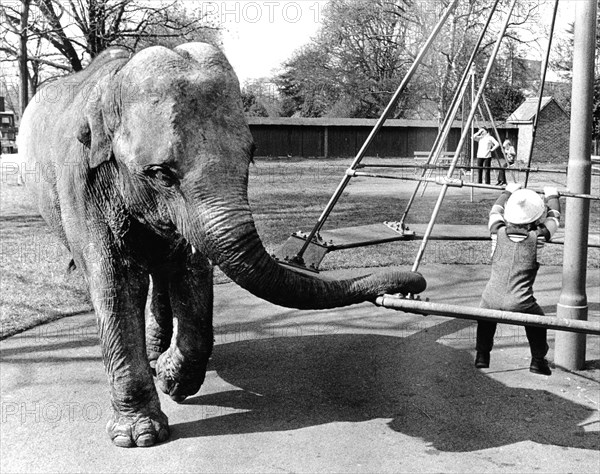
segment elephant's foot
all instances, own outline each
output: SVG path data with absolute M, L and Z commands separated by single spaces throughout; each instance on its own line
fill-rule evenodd
M 183 355 L 179 349 L 171 347 L 164 353 L 159 358 L 156 364 L 156 373 L 159 388 L 176 402 L 182 402 L 189 396 L 193 395 L 198 392 L 205 378 L 206 363 L 202 363 L 197 359 L 193 359 Z
M 115 411 L 107 424 L 107 431 L 112 441 L 116 446 L 123 447 L 148 447 L 167 440 L 170 434 L 167 416 L 159 408 L 148 412 L 132 414 L 122 414 Z

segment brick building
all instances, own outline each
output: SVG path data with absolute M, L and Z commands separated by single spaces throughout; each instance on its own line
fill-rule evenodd
M 532 156 L 532 164 L 543 162 L 564 164 L 568 163 L 570 123 L 570 117 L 553 97 L 543 97 L 540 112 L 536 133 L 535 146 Z M 533 121 L 535 116 L 538 98 L 534 97 L 528 99 L 522 104 L 507 118 L 506 122 L 518 126 L 518 139 L 517 160 L 526 162 L 532 138 Z

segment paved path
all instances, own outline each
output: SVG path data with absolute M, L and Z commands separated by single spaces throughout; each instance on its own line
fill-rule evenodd
M 93 315 L 76 316 L 41 326 L 0 343 L 1 430 L 0 435 L 0 472 L 353 472 L 596 472 L 600 466 L 599 412 L 600 350 L 598 337 L 588 338 L 588 370 L 572 373 L 555 370 L 551 378 L 528 373 L 528 346 L 522 328 L 500 325 L 490 370 L 478 371 L 473 367 L 474 323 L 467 321 L 411 315 L 363 304 L 337 310 L 303 311 L 280 308 L 255 298 L 231 283 L 216 286 L 215 319 L 216 345 L 206 381 L 199 394 L 179 406 L 162 395 L 163 408 L 171 422 L 172 440 L 150 449 L 118 449 L 111 445 L 103 429 L 108 415 L 108 389 L 101 362 Z M 421 268 L 430 283 L 426 294 L 432 301 L 475 306 L 489 272 L 486 266 L 425 265 Z M 554 313 L 561 283 L 559 267 L 542 267 L 537 284 L 537 296 L 549 315 Z M 592 320 L 600 320 L 600 270 L 590 270 L 588 291 Z

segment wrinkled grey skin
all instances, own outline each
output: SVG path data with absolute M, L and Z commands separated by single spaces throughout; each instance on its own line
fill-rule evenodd
M 372 300 L 381 293 L 418 293 L 426 287 L 421 275 L 410 272 L 393 272 L 340 281 L 327 281 L 283 268 L 270 258 L 257 235 L 247 198 L 248 168 L 252 158 L 253 141 L 243 115 L 237 78 L 222 53 L 206 44 L 190 43 L 171 50 L 161 47 L 147 48 L 130 58 L 124 50 L 112 50 L 101 54 L 87 70 L 50 84 L 33 99 L 23 118 L 19 144 L 29 163 L 26 183 L 32 190 L 43 217 L 67 247 L 86 278 L 98 321 L 104 363 L 110 385 L 113 414 L 106 429 L 117 446 L 150 446 L 169 437 L 168 420 L 160 407 L 152 376 L 154 367 L 159 388 L 179 402 L 196 393 L 202 384 L 213 343 L 212 314 L 212 266 L 217 265 L 238 284 L 258 296 L 279 305 L 300 308 L 328 308 Z M 32 177 L 34 165 L 39 173 Z

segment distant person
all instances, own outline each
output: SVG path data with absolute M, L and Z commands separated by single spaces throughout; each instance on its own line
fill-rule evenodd
M 485 128 L 480 128 L 473 136 L 474 140 L 478 142 L 477 156 L 478 178 L 477 183 L 482 183 L 482 179 L 485 170 L 485 184 L 490 184 L 490 169 L 492 154 L 500 145 L 497 140 L 492 137 Z
M 514 164 L 516 156 L 516 152 L 511 140 L 507 139 L 503 142 L 502 146 L 506 160 L 506 162 L 502 164 L 502 168 L 507 168 L 513 164 Z M 498 173 L 498 180 L 496 185 L 507 185 L 505 169 L 501 169 Z
M 511 183 L 505 189 L 492 207 L 489 217 L 489 227 L 492 238 L 492 258 L 491 275 L 482 295 L 480 307 L 484 308 L 540 315 L 544 315 L 533 294 L 533 285 L 538 271 L 537 252 L 548 241 L 559 226 L 560 206 L 557 189 L 550 187 L 544 188 L 546 203 L 540 195 L 530 189 L 518 189 L 522 186 L 517 183 Z M 551 376 L 549 365 L 545 357 L 548 351 L 545 328 L 525 326 L 531 354 L 530 372 Z M 479 321 L 477 328 L 475 367 L 480 368 L 488 368 L 497 324 L 493 322 Z

